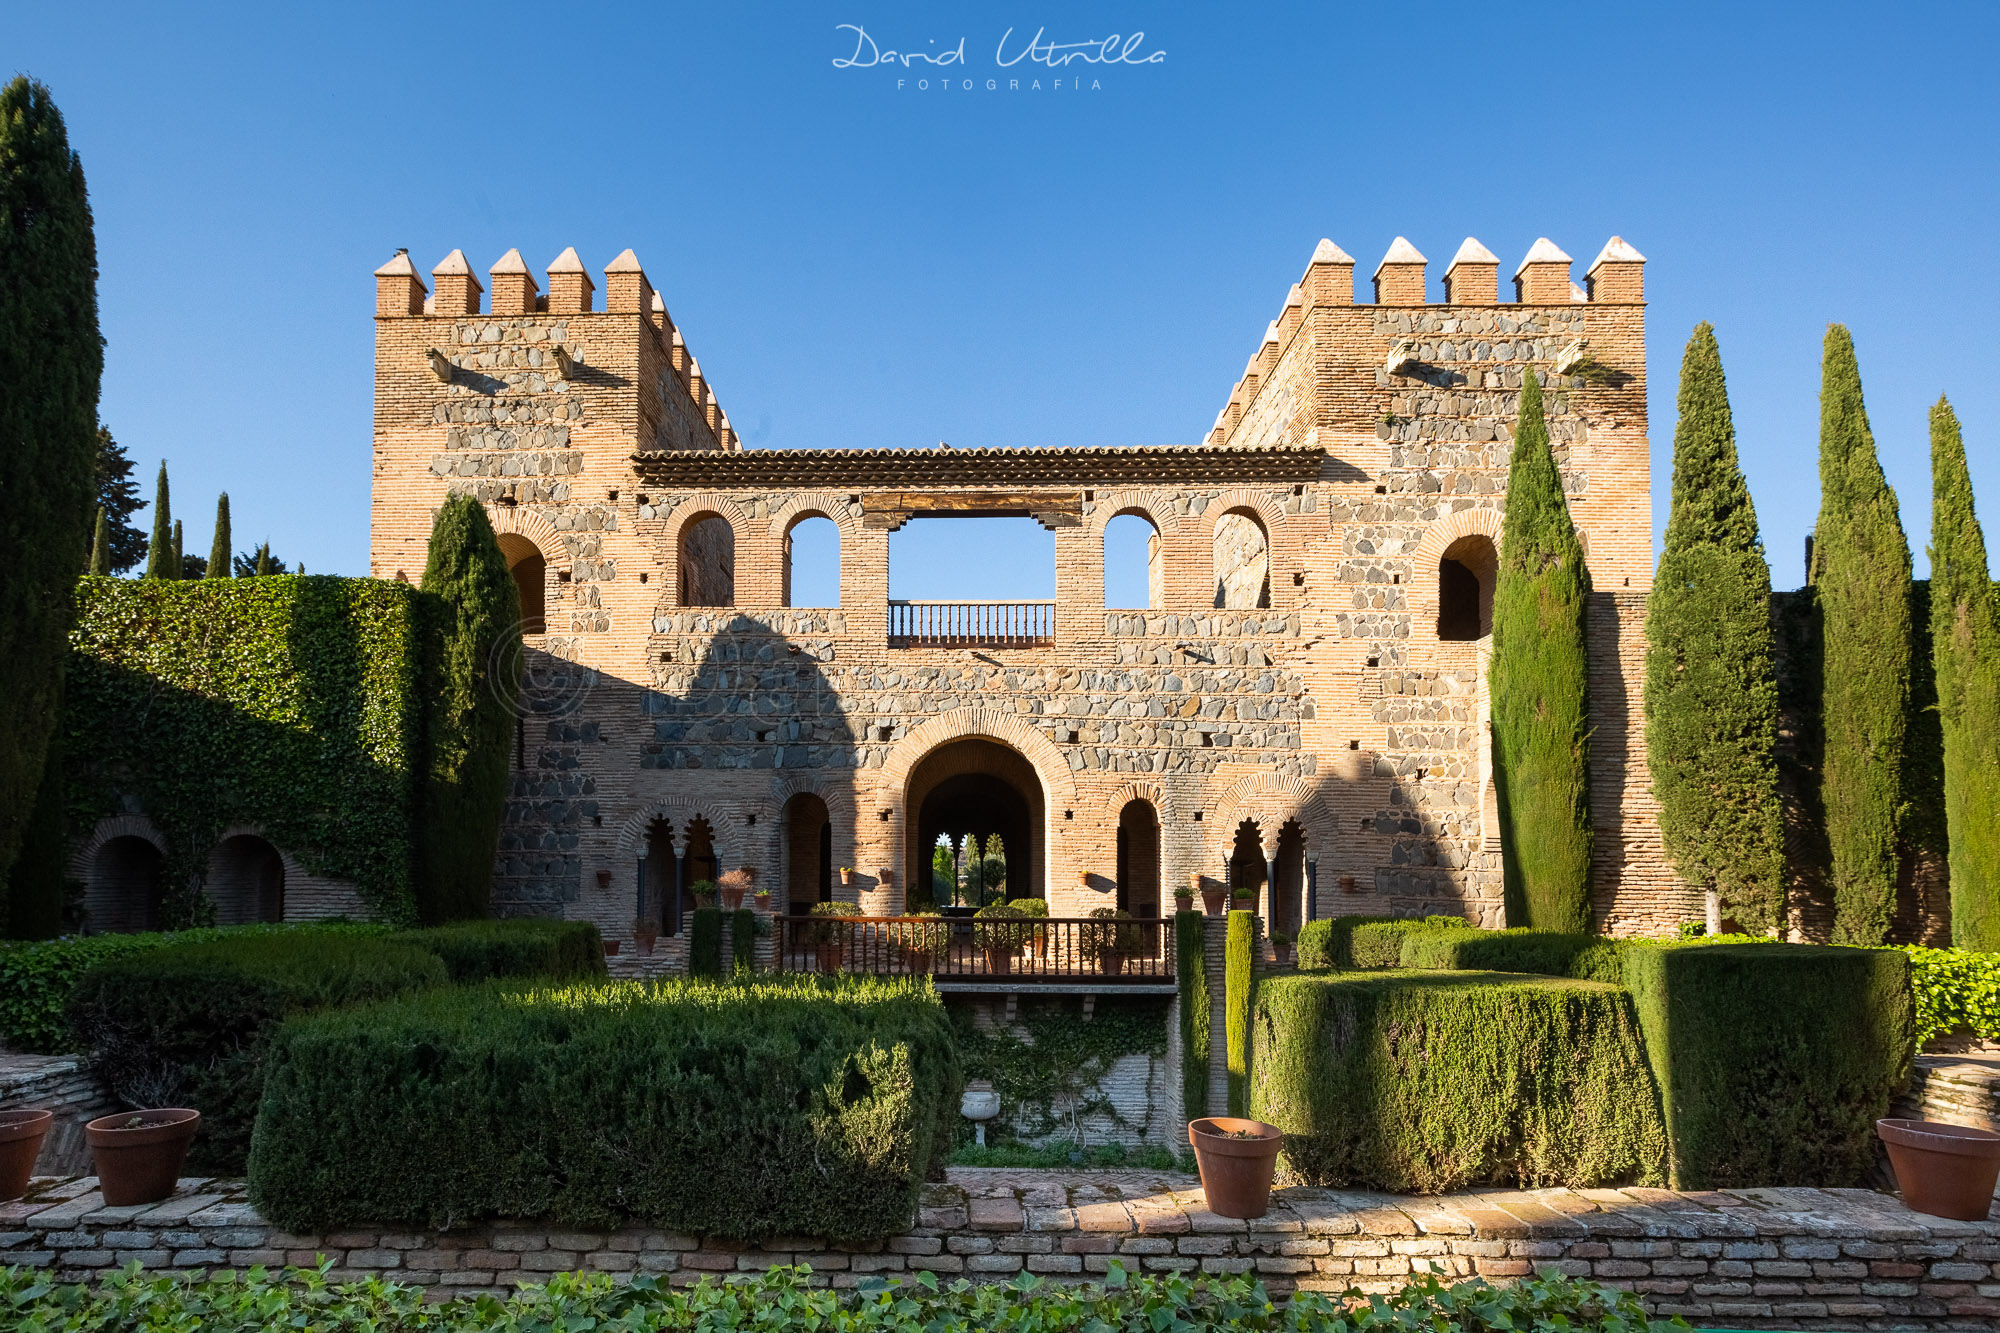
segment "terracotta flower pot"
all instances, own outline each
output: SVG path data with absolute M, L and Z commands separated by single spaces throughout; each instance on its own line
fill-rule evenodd
M 1892 1118 L 1877 1120 L 1877 1133 L 1886 1145 L 1896 1180 L 1906 1205 L 1916 1212 L 1957 1220 L 1984 1221 L 1993 1205 L 1996 1181 L 2000 1181 L 2000 1134 L 1980 1129 L 1932 1121 Z
M 1094 961 L 1099 975 L 1113 976 L 1122 974 L 1125 959 L 1123 953 L 1113 950 L 1109 950 L 1098 954 Z
M 654 951 L 658 936 L 657 929 L 635 932 L 635 941 L 638 951 L 642 955 L 651 955 Z
M 1267 1212 L 1277 1156 L 1283 1144 L 1283 1134 L 1274 1126 L 1250 1119 L 1227 1117 L 1210 1117 L 1189 1121 L 1188 1136 L 1196 1157 L 1208 1210 L 1220 1216 L 1242 1219 L 1261 1217 Z M 1231 1133 L 1247 1133 L 1251 1137 L 1231 1137 Z
M 1221 916 L 1223 904 L 1228 901 L 1228 896 L 1220 889 L 1205 889 L 1201 890 L 1201 910 L 1212 916 Z
M 171 1196 L 201 1117 L 199 1111 L 182 1108 L 123 1111 L 92 1120 L 86 1124 L 86 1134 L 106 1206 L 119 1207 L 159 1202 Z
M 742 888 L 731 886 L 722 886 L 720 890 L 721 905 L 726 910 L 733 912 L 741 909 L 744 892 Z
M 814 949 L 818 970 L 823 973 L 833 973 L 840 971 L 845 947 L 840 942 L 818 943 Z
M 984 951 L 989 973 L 995 975 L 1010 975 L 1013 958 L 1012 950 L 991 946 Z
M 609 957 L 619 955 L 621 941 L 614 939 L 607 939 L 602 941 L 605 955 Z
M 0 1202 L 15 1199 L 25 1194 L 44 1139 L 52 1121 L 52 1112 L 41 1109 L 0 1110 Z
M 771 896 L 769 890 L 757 892 L 754 896 L 755 909 L 761 912 L 770 912 Z

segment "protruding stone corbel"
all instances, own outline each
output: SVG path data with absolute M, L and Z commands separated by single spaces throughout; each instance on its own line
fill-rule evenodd
M 426 359 L 432 373 L 441 383 L 451 383 L 455 367 L 445 353 L 435 348 L 426 350 Z
M 1392 346 L 1385 363 L 1385 372 L 1391 375 L 1402 375 L 1411 373 L 1418 363 L 1417 344 L 1410 339 L 1400 339 Z

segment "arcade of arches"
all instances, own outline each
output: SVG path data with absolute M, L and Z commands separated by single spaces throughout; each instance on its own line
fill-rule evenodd
M 713 830 L 705 818 L 698 816 L 684 822 L 677 834 L 673 821 L 660 816 L 648 824 L 640 870 L 641 899 L 635 906 L 634 919 L 652 922 L 664 936 L 680 935 L 694 906 L 694 885 L 719 878 L 722 868 L 714 845 Z

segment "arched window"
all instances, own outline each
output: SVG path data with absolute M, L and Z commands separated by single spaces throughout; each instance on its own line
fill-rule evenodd
M 1473 534 L 1454 540 L 1439 560 L 1437 637 L 1444 641 L 1474 641 L 1491 633 L 1493 591 L 1497 573 L 1497 552 L 1490 538 L 1482 534 Z
M 1218 520 L 1214 534 L 1215 607 L 1223 609 L 1247 609 L 1268 608 L 1271 604 L 1268 536 L 1260 519 L 1250 511 L 1238 509 L 1227 512 Z
M 243 834 L 222 840 L 211 853 L 204 887 L 215 911 L 217 926 L 283 921 L 285 872 L 282 857 L 271 843 L 259 836 Z
M 85 910 L 89 929 L 100 933 L 127 933 L 154 929 L 159 925 L 164 857 L 149 839 L 130 834 L 108 839 L 96 852 L 86 874 Z
M 784 539 L 784 567 L 783 600 L 786 606 L 828 608 L 840 606 L 840 531 L 833 519 L 817 514 L 809 514 L 790 525 Z
M 1163 569 L 1160 554 L 1160 536 L 1157 528 L 1145 514 L 1126 511 L 1115 516 L 1106 525 L 1104 539 L 1105 606 L 1112 609 L 1157 609 L 1163 606 Z
M 521 633 L 526 634 L 540 634 L 545 632 L 545 595 L 546 565 L 540 549 L 530 539 L 515 533 L 498 534 L 498 543 L 517 587 L 521 611 Z
M 715 514 L 693 517 L 683 528 L 680 546 L 680 604 L 684 606 L 734 606 L 734 531 L 727 519 Z
M 1143 799 L 1132 799 L 1120 811 L 1117 839 L 1117 907 L 1130 911 L 1136 917 L 1152 918 L 1160 915 L 1160 826 L 1156 811 L 1150 802 Z
M 783 811 L 784 845 L 786 864 L 785 900 L 790 914 L 804 914 L 816 903 L 832 901 L 833 867 L 831 863 L 831 824 L 829 811 L 823 799 L 810 791 L 794 794 L 787 802 Z
M 1240 822 L 1235 832 L 1229 864 L 1229 887 L 1232 893 L 1246 890 L 1258 895 L 1265 885 L 1267 873 L 1259 827 L 1255 821 L 1245 819 Z

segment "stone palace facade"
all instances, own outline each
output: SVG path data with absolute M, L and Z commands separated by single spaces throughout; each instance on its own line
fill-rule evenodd
M 1569 255 L 1538 240 L 1502 301 L 1497 257 L 1468 239 L 1444 273 L 1444 303 L 1426 301 L 1426 258 L 1398 237 L 1358 302 L 1354 260 L 1322 240 L 1200 444 L 1141 448 L 747 450 L 631 250 L 604 269 L 602 294 L 572 249 L 537 279 L 512 251 L 481 280 L 456 250 L 425 281 L 404 253 L 378 270 L 371 574 L 418 579 L 435 508 L 449 492 L 470 492 L 486 505 L 522 591 L 529 672 L 495 895 L 498 911 L 588 917 L 615 938 L 644 910 L 675 938 L 688 882 L 748 866 L 781 908 L 836 899 L 884 915 L 927 893 L 938 834 L 999 833 L 1007 846 L 1011 895 L 1040 894 L 1063 917 L 1110 904 L 1154 916 L 1195 878 L 1254 885 L 1269 926 L 1284 930 L 1311 916 L 1449 911 L 1499 925 L 1503 904 L 1484 698 L 1492 593 L 1518 391 L 1530 366 L 1545 380 L 1552 438 L 1590 561 L 1596 919 L 1611 933 L 1665 933 L 1703 908 L 1663 861 L 1645 767 L 1640 696 L 1651 543 L 1642 255 L 1614 237 L 1575 284 Z M 1051 602 L 892 602 L 888 536 L 909 520 L 938 515 L 1030 516 L 1054 533 L 1057 597 Z M 839 531 L 839 606 L 792 606 L 792 528 L 823 517 Z M 1128 513 L 1150 523 L 1148 608 L 1105 606 L 1105 525 Z

